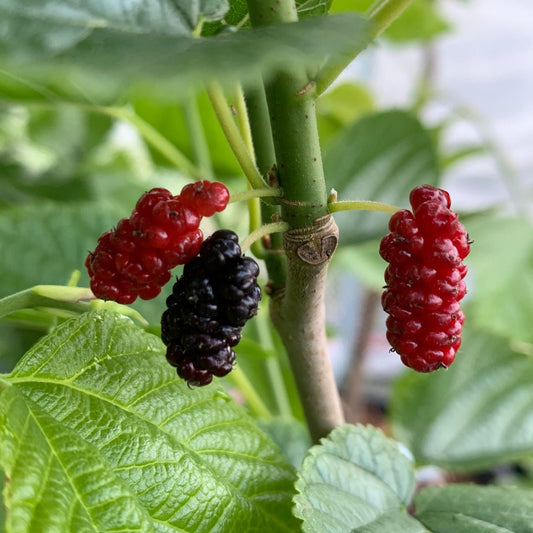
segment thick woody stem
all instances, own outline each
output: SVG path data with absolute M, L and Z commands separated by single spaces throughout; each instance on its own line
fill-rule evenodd
M 274 294 L 271 300 L 271 316 L 290 355 L 290 362 L 297 385 L 311 436 L 315 442 L 327 434 L 335 427 L 343 423 L 343 413 L 327 351 L 327 341 L 324 328 L 325 318 L 324 296 L 327 267 L 338 241 L 338 229 L 332 217 L 326 216 L 316 220 L 313 226 L 289 230 L 283 235 L 284 246 L 287 256 L 287 280 L 286 289 Z

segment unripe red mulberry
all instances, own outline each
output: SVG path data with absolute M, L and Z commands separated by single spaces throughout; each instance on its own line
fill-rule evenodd
M 187 263 L 198 254 L 203 238 L 199 225 L 203 216 L 209 216 L 225 208 L 229 199 L 229 192 L 223 184 L 204 180 L 185 186 L 179 196 L 173 196 L 167 189 L 155 188 L 143 194 L 138 201 L 130 217 L 120 220 L 115 229 L 105 233 L 99 238 L 96 249 L 88 255 L 85 264 L 91 278 L 90 286 L 95 296 L 125 304 L 132 303 L 138 296 L 144 299 L 152 299 L 160 293 L 162 286 L 168 282 L 171 276 L 169 271 L 178 265 Z
M 464 317 L 459 305 L 467 290 L 463 280 L 468 269 L 462 262 L 471 249 L 468 236 L 457 215 L 450 208 L 450 198 L 447 192 L 428 185 L 422 185 L 412 190 L 410 200 L 413 211 L 401 210 L 392 215 L 389 224 L 390 233 L 381 240 L 380 254 L 389 264 L 385 273 L 386 288 L 382 297 L 382 307 L 390 315 L 387 321 L 387 339 L 406 365 L 420 372 L 429 372 L 451 364 L 461 343 L 461 333 Z

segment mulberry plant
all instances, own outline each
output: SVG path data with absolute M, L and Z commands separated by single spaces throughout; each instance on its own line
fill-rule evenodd
M 61 532 L 321 533 L 368 532 L 532 531 L 533 499 L 528 480 L 533 442 L 530 421 L 531 340 L 472 334 L 462 326 L 481 327 L 500 312 L 466 305 L 467 260 L 472 242 L 440 180 L 435 129 L 430 132 L 411 111 L 374 111 L 362 88 L 331 86 L 341 72 L 401 14 L 411 0 L 376 0 L 363 15 L 339 0 L 90 1 L 0 2 L 0 99 L 7 110 L 0 115 L 2 186 L 0 237 L 7 266 L 0 272 L 17 291 L 0 299 L 0 316 L 7 316 L 0 355 L 17 327 L 10 351 L 29 347 L 10 371 L 0 376 L 0 464 L 6 533 Z M 344 304 L 344 291 L 329 290 L 325 277 L 339 246 L 349 255 L 361 242 L 383 268 L 386 332 L 375 342 L 388 372 L 397 372 L 397 355 L 407 367 L 395 388 L 382 397 L 393 418 L 372 417 L 376 427 L 354 423 L 365 418 L 341 395 L 330 358 L 325 303 Z M 508 472 L 525 478 L 519 488 L 446 482 L 448 470 L 496 476 L 505 462 Z M 441 25 L 433 2 L 416 3 L 413 17 L 430 10 L 433 28 Z M 428 470 L 416 466 L 438 465 L 438 486 L 424 487 Z M 372 309 L 360 314 L 361 338 L 370 337 Z M 367 280 L 372 298 L 382 283 Z M 468 259 L 472 278 L 476 272 L 473 254 Z M 503 299 L 503 281 L 492 292 Z M 42 127 L 54 115 L 53 128 Z M 489 276 L 475 278 L 481 287 Z M 500 307 L 507 314 L 509 298 Z

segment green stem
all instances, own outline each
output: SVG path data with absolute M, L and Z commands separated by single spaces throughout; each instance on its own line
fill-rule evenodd
M 276 400 L 276 405 L 280 416 L 284 418 L 290 418 L 294 416 L 292 410 L 281 370 L 279 359 L 274 357 L 271 357 L 266 360 L 266 366 L 270 384 L 271 384 L 274 396 Z
M 246 94 L 246 100 L 257 165 L 263 176 L 269 175 L 269 185 L 277 185 L 277 176 L 274 171 L 276 160 L 269 114 L 265 91 L 262 83 L 257 83 L 248 88 Z M 286 275 L 285 258 L 282 252 L 282 239 L 281 234 L 277 233 L 270 237 L 270 246 L 264 248 L 264 259 L 269 276 L 269 283 L 273 290 L 280 289 L 285 286 Z M 280 206 L 271 203 L 261 202 L 261 215 L 263 223 L 268 223 L 274 220 L 279 220 L 281 213 Z
M 248 151 L 252 155 L 255 164 L 254 148 L 248 114 L 243 91 L 241 86 L 237 85 L 234 89 L 233 94 L 233 103 L 235 110 L 237 123 L 241 136 Z
M 315 109 L 315 93 L 305 68 L 295 66 L 273 73 L 265 87 L 280 185 L 284 194 L 280 200 L 282 217 L 290 226 L 283 236 L 283 248 L 287 257 L 287 272 L 286 287 L 275 290 L 270 301 L 271 318 L 286 347 L 311 435 L 316 442 L 344 421 L 339 397 L 328 356 L 324 309 L 325 277 L 329 260 L 337 242 L 337 227 L 328 212 L 326 186 L 322 164 Z M 296 21 L 298 17 L 293 0 L 247 0 L 252 27 Z
M 371 24 L 368 36 L 368 42 L 376 38 L 406 9 L 413 0 L 376 0 L 368 9 L 365 15 Z M 341 73 L 358 55 L 364 48 L 359 45 L 339 56 L 334 57 L 323 67 L 316 80 L 317 86 L 317 93 L 322 94 L 338 77 Z
M 0 317 L 8 315 L 24 309 L 41 309 L 52 315 L 56 309 L 78 314 L 94 309 L 104 308 L 136 319 L 144 325 L 148 325 L 147 321 L 135 310 L 128 306 L 119 304 L 115 302 L 96 299 L 89 288 L 53 285 L 38 285 L 0 299 Z
M 233 103 L 236 115 L 237 124 L 242 138 L 249 154 L 251 154 L 255 167 L 256 163 L 252 137 L 248 114 L 243 92 L 241 86 L 237 85 L 233 92 Z M 251 233 L 261 226 L 262 221 L 261 216 L 261 209 L 258 197 L 253 197 L 248 200 L 249 222 L 249 232 Z M 264 258 L 264 250 L 261 242 L 257 240 L 251 244 L 252 251 L 257 258 Z
M 386 212 L 392 214 L 401 209 L 401 208 L 385 203 L 370 201 L 337 201 L 328 203 L 328 210 L 330 213 L 349 210 L 366 210 Z
M 257 167 L 262 175 L 266 176 L 269 171 L 275 166 L 276 160 L 269 114 L 264 87 L 262 83 L 259 82 L 247 88 L 246 93 L 246 104 L 248 112 L 250 128 L 254 149 Z
M 197 166 L 205 179 L 213 180 L 214 175 L 212 165 L 210 153 L 206 138 L 204 129 L 199 112 L 197 99 L 195 95 L 191 94 L 184 106 L 184 115 L 191 141 L 195 162 Z
M 179 169 L 191 176 L 197 178 L 202 178 L 202 172 L 180 151 L 167 139 L 163 136 L 152 126 L 128 108 L 110 107 L 99 107 L 95 106 L 90 108 L 94 111 L 109 115 L 110 116 L 121 119 L 133 125 L 144 139 Z
M 263 188 L 267 186 L 257 169 L 252 156 L 249 152 L 236 124 L 234 120 L 221 87 L 217 82 L 211 82 L 208 86 L 208 94 L 213 108 L 228 142 L 244 174 L 253 188 Z
M 253 198 L 248 200 L 249 233 L 253 234 L 261 228 L 262 224 L 260 203 L 258 198 Z M 258 238 L 251 242 L 250 247 L 253 254 L 258 258 L 263 259 L 265 255 L 264 247 L 261 240 Z
M 52 286 L 36 286 L 31 288 L 5 297 L 0 300 L 0 317 L 4 316 L 23 309 L 40 308 L 44 307 L 61 309 L 78 313 L 87 311 L 87 303 L 80 303 L 94 299 L 94 296 L 90 290 L 76 287 Z M 52 298 L 49 287 L 55 290 L 56 296 Z
M 289 224 L 285 222 L 273 222 L 275 223 L 265 224 L 259 227 L 252 232 L 242 241 L 241 245 L 241 249 L 243 253 L 256 241 L 270 234 L 278 232 L 283 232 L 289 230 Z
M 276 350 L 271 330 L 268 321 L 268 317 L 262 308 L 254 321 L 255 327 L 260 345 L 273 354 L 272 357 L 268 357 L 265 362 L 266 370 L 276 403 L 277 411 L 278 415 L 285 418 L 289 418 L 294 416 L 285 384 L 280 362 L 280 352 Z
M 258 417 L 265 419 L 272 419 L 272 414 L 255 390 L 253 386 L 246 375 L 237 364 L 233 369 L 230 375 L 232 380 L 235 385 L 243 395 L 250 410 Z
M 234 203 L 242 201 L 247 201 L 252 198 L 271 197 L 279 197 L 281 194 L 281 189 L 277 188 L 272 188 L 268 187 L 270 188 L 252 189 L 238 193 L 232 194 L 230 197 L 229 203 Z

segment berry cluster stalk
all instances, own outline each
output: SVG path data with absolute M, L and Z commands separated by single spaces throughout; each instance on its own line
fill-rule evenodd
M 281 202 L 281 217 L 290 225 L 283 237 L 283 245 L 287 258 L 286 288 L 274 291 L 271 300 L 271 317 L 287 349 L 312 439 L 316 441 L 327 434 L 344 420 L 339 396 L 328 356 L 324 310 L 325 278 L 328 264 L 337 242 L 337 227 L 328 212 L 326 186 L 323 171 L 315 111 L 315 91 L 305 69 L 291 66 L 290 70 L 279 70 L 265 87 L 273 139 L 279 183 L 283 191 Z M 253 27 L 273 24 L 295 22 L 298 18 L 293 0 L 248 0 L 250 19 Z

